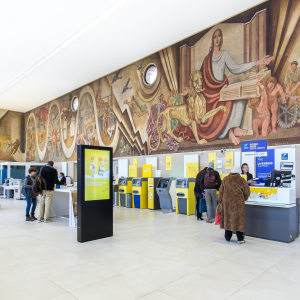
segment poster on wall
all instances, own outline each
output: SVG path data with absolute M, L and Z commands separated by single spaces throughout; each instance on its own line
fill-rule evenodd
M 232 169 L 234 165 L 234 152 L 232 151 L 227 151 L 229 152 L 225 152 L 225 169 Z
M 208 161 L 209 163 L 212 162 L 214 163 L 214 170 L 216 167 L 216 152 L 213 152 L 209 153 L 208 157 Z
M 110 152 L 105 150 L 85 149 L 85 201 L 102 200 L 106 200 L 110 198 Z
M 268 141 L 266 140 L 261 140 L 257 141 L 246 141 L 241 143 L 242 154 L 243 152 L 245 156 L 253 156 L 258 157 L 267 156 L 267 149 Z
M 256 177 L 260 179 L 263 183 L 267 179 L 270 174 L 270 173 L 275 167 L 274 153 L 274 149 L 271 149 L 267 150 L 267 156 L 260 157 L 256 157 Z

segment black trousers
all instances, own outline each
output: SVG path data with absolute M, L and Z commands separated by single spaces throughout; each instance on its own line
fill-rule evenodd
M 196 213 L 198 221 L 200 219 L 202 219 L 202 213 L 199 212 L 199 208 L 200 198 L 198 197 L 196 197 Z
M 232 236 L 232 231 L 226 230 L 225 231 L 225 239 L 228 241 L 230 241 Z M 236 232 L 236 233 L 238 241 L 242 241 L 244 240 L 244 236 L 243 232 L 237 231 Z

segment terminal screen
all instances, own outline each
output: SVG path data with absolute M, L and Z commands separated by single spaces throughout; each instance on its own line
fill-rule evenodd
M 179 181 L 178 180 L 177 185 L 183 185 L 183 181 Z
M 85 201 L 101 200 L 105 200 L 110 199 L 110 151 L 105 150 L 91 149 L 85 149 Z
M 133 184 L 137 184 L 137 180 L 133 180 L 132 182 Z

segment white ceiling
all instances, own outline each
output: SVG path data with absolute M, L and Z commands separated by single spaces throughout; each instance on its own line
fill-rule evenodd
M 258 0 L 212 0 L 208 1 L 198 0 L 59 0 L 46 1 L 35 0 L 2 1 L 0 12 L 0 34 L 1 38 L 0 51 L 0 108 L 23 112 L 27 111 L 58 97 L 168 46 L 220 21 L 228 18 L 252 6 L 263 2 Z

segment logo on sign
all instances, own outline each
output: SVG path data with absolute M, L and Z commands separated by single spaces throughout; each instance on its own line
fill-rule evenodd
M 288 153 L 282 153 L 281 155 L 281 159 L 284 160 L 288 160 Z
M 249 144 L 244 144 L 244 149 L 249 149 Z

